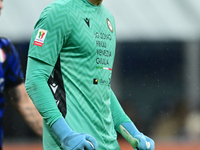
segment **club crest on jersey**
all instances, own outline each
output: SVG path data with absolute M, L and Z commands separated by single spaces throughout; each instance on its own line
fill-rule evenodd
M 39 29 L 34 42 L 33 44 L 38 46 L 42 47 L 47 33 L 47 30 Z
M 3 63 L 5 61 L 6 57 L 6 56 L 3 50 L 1 48 L 0 50 L 0 63 Z
M 113 34 L 113 27 L 109 19 L 107 17 L 107 24 L 109 29 Z

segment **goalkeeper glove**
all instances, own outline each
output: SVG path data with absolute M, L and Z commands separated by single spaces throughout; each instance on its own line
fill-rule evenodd
M 135 125 L 131 122 L 128 122 L 120 124 L 120 131 L 122 135 L 132 146 L 132 147 L 137 149 L 138 150 L 154 150 L 155 146 L 155 144 L 153 140 L 139 132 Z
M 68 125 L 63 117 L 61 118 L 60 118 L 52 125 L 51 129 L 58 138 L 59 139 L 64 150 L 77 150 L 75 149 L 82 150 L 96 150 L 98 146 L 97 142 L 93 136 L 83 133 L 78 133 L 72 130 Z

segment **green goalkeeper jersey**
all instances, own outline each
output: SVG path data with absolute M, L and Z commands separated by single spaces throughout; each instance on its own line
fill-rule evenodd
M 86 0 L 56 0 L 43 10 L 37 23 L 36 23 L 30 44 L 29 52 L 28 56 L 50 65 L 54 68 L 47 81 L 49 89 L 50 89 L 54 97 L 53 101 L 55 101 L 62 115 L 73 130 L 80 133 L 86 133 L 92 135 L 97 141 L 99 146 L 97 150 L 116 150 L 120 149 L 117 139 L 117 135 L 114 126 L 110 105 L 111 85 L 110 85 L 116 45 L 116 39 L 115 22 L 113 17 L 109 11 L 102 4 L 98 6 L 93 5 Z M 43 141 L 45 150 L 56 150 L 62 149 L 58 140 L 50 130 L 48 120 L 45 120 L 44 127 L 44 137 Z M 52 111 L 50 114 L 57 113 Z

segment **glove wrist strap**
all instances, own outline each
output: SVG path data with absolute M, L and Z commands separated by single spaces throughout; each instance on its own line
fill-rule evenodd
M 52 126 L 51 129 L 56 136 L 57 136 L 60 141 L 62 141 L 70 134 L 72 133 L 70 132 L 74 132 L 72 130 L 67 123 L 63 117 L 59 118 Z

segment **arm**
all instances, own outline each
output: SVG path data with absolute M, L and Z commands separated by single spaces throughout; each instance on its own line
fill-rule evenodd
M 96 149 L 98 145 L 95 139 L 91 136 L 87 134 L 83 133 L 78 133 L 74 131 L 72 131 L 63 117 L 57 106 L 55 101 L 53 95 L 48 86 L 47 81 L 53 68 L 52 66 L 46 63 L 30 57 L 29 56 L 28 61 L 26 79 L 26 87 L 27 91 L 36 107 L 44 119 L 45 122 L 57 137 L 61 143 L 62 146 L 64 150 L 71 150 L 75 148 L 91 150 Z
M 47 82 L 54 68 L 57 61 L 60 56 L 60 52 L 70 36 L 72 27 L 71 22 L 70 12 L 65 5 L 55 2 L 46 7 L 40 16 L 39 20 L 36 24 L 31 40 L 29 49 L 27 69 L 25 86 L 28 93 L 34 104 L 43 118 L 45 123 L 57 137 L 61 144 L 64 150 L 78 149 L 85 149 L 89 150 L 94 149 L 87 140 L 89 140 L 94 146 L 96 150 L 97 146 L 95 139 L 88 135 L 83 133 L 81 134 L 71 130 L 58 108 L 56 102 Z M 43 31 L 45 31 L 45 35 L 43 38 L 43 45 L 38 45 L 35 41 L 39 34 Z
M 117 99 L 117 98 L 112 90 L 111 91 L 111 98 L 110 96 L 111 103 L 111 107 L 110 105 L 111 109 L 112 115 L 115 127 L 115 130 L 119 132 L 120 134 L 120 124 L 123 123 L 127 122 L 131 122 L 130 118 L 128 117 L 122 108 L 120 104 Z
M 111 109 L 114 123 L 115 127 L 116 130 L 131 144 L 133 148 L 137 148 L 136 147 L 140 150 L 154 150 L 154 141 L 148 137 L 139 132 L 135 125 L 134 124 L 126 114 L 119 103 L 115 95 L 111 89 Z
M 6 62 L 3 63 L 4 67 L 5 74 L 4 75 L 5 82 L 4 95 L 13 105 L 21 115 L 23 118 L 35 133 L 42 137 L 43 127 L 42 122 L 42 118 L 35 107 L 34 106 L 27 93 L 25 89 L 23 77 L 23 72 L 21 68 L 21 64 L 19 58 L 18 53 L 15 48 L 13 44 L 7 39 L 3 38 L 1 38 L 1 40 L 4 46 L 3 47 L 4 51 L 6 55 Z
M 50 75 L 53 68 L 52 66 L 39 60 L 28 57 L 27 69 L 26 74 L 25 86 L 28 94 L 33 102 L 33 103 L 43 118 L 46 124 L 50 127 L 52 126 L 55 121 L 62 117 L 62 115 L 57 107 L 54 97 L 48 85 L 47 81 Z
M 34 105 L 33 104 L 27 93 L 25 89 L 24 83 L 20 83 L 22 84 L 16 86 L 12 88 L 7 89 L 5 92 L 6 97 L 14 106 L 21 115 L 23 118 L 35 133 L 41 137 L 42 137 L 43 133 L 42 117 L 41 116 L 38 112 Z

